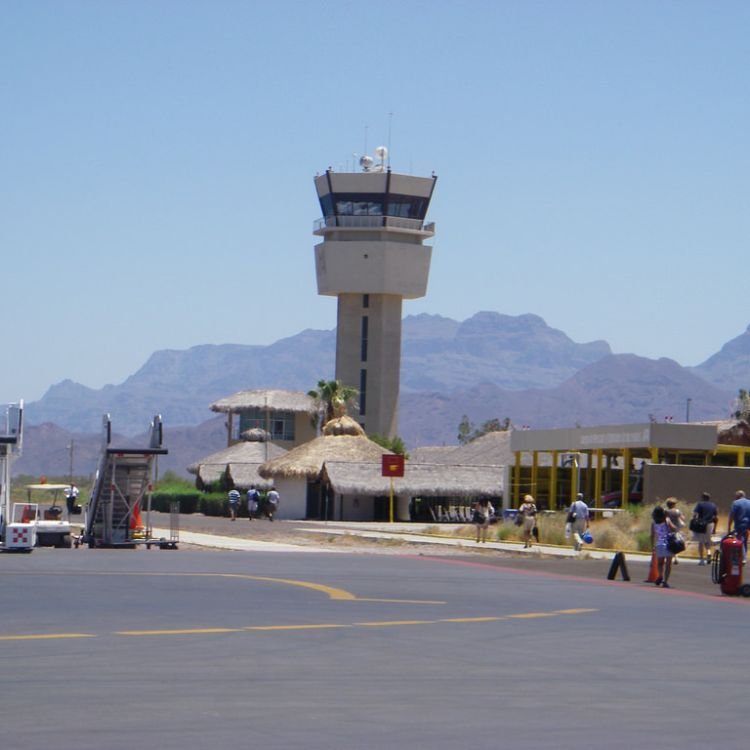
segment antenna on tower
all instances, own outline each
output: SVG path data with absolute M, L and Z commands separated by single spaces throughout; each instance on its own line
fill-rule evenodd
M 386 159 L 388 155 L 388 148 L 382 145 L 375 148 L 375 155 L 380 160 L 376 171 L 384 171 L 385 167 Z
M 391 141 L 391 134 L 392 124 L 393 112 L 388 112 L 388 135 L 387 144 L 388 158 L 387 167 L 389 170 L 391 165 L 390 163 Z

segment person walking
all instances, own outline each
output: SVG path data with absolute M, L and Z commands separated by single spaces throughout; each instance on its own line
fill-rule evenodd
M 703 492 L 700 501 L 695 505 L 689 527 L 693 535 L 693 541 L 698 544 L 699 560 L 699 565 L 710 564 L 711 558 L 712 536 L 715 532 L 718 520 L 718 507 L 712 500 L 709 492 Z
M 666 508 L 665 513 L 675 529 L 679 531 L 685 527 L 686 523 L 685 516 L 678 506 L 675 498 L 668 498 L 666 502 Z M 679 561 L 677 553 L 672 555 L 672 564 L 677 565 Z
M 735 494 L 735 499 L 732 504 L 730 509 L 728 523 L 728 533 L 732 533 L 732 528 L 734 525 L 735 534 L 743 543 L 743 563 L 747 563 L 747 537 L 750 526 L 750 499 L 747 498 L 744 491 L 738 490 Z
M 237 515 L 237 511 L 240 499 L 240 493 L 235 489 L 231 489 L 228 494 L 229 509 L 230 513 L 231 521 L 236 521 Z
M 494 508 L 491 503 L 486 498 L 475 503 L 472 512 L 472 521 L 476 528 L 476 543 L 487 542 L 487 533 L 490 523 L 490 518 L 494 512 Z
M 583 543 L 583 536 L 590 523 L 590 514 L 588 506 L 585 502 L 582 493 L 578 493 L 575 500 L 569 508 L 568 521 L 571 525 L 571 531 L 573 542 L 573 547 L 575 551 L 581 551 Z
M 650 536 L 652 549 L 657 561 L 657 577 L 654 582 L 656 586 L 670 588 L 669 579 L 671 572 L 672 553 L 668 545 L 668 534 L 675 529 L 662 506 L 656 506 L 652 513 L 652 520 Z
M 247 490 L 247 499 L 248 517 L 251 522 L 257 515 L 259 504 L 260 495 L 254 484 Z
M 532 540 L 533 531 L 536 526 L 537 507 L 532 496 L 528 494 L 524 496 L 524 500 L 518 511 L 518 516 L 520 519 L 521 532 L 524 543 L 524 549 L 532 547 Z
M 275 513 L 277 512 L 280 504 L 280 497 L 278 492 L 273 485 L 266 495 L 266 514 L 270 522 L 273 521 Z

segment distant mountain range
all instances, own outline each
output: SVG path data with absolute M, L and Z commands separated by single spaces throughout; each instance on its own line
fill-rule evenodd
M 667 417 L 684 422 L 689 408 L 691 421 L 722 419 L 728 417 L 739 388 L 750 388 L 750 327 L 698 367 L 686 368 L 669 359 L 652 360 L 632 355 L 613 355 L 606 341 L 577 343 L 536 315 L 507 316 L 494 312 L 481 312 L 462 322 L 427 314 L 406 317 L 403 324 L 400 431 L 408 446 L 455 444 L 458 424 L 465 413 L 476 425 L 488 419 L 509 417 L 516 426 L 549 427 L 640 422 Z M 182 350 L 156 351 L 140 369 L 121 384 L 92 389 L 68 380 L 52 386 L 40 400 L 26 405 L 25 455 L 14 465 L 14 472 L 61 474 L 54 468 L 70 454 L 64 445 L 91 443 L 97 453 L 102 414 L 110 413 L 114 430 L 128 436 L 145 433 L 154 414 L 163 415 L 170 456 L 162 464 L 183 473 L 186 464 L 224 446 L 223 418 L 213 417 L 208 407 L 213 401 L 243 389 L 267 387 L 308 390 L 321 378 L 333 378 L 336 331 L 307 330 L 267 346 L 204 345 Z

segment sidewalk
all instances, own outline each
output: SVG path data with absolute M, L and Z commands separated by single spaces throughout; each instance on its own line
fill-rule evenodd
M 310 535 L 345 536 L 374 540 L 398 541 L 406 544 L 446 546 L 470 553 L 486 550 L 514 553 L 525 558 L 546 556 L 577 559 L 611 560 L 614 554 L 612 550 L 600 550 L 588 546 L 578 553 L 571 548 L 539 543 L 526 550 L 520 542 L 507 542 L 489 541 L 478 545 L 473 539 L 454 536 L 454 532 L 467 525 L 446 524 L 440 525 L 407 523 L 312 521 L 279 521 L 270 526 L 261 521 L 250 524 L 242 521 L 228 527 L 227 519 L 216 518 L 181 516 L 180 543 L 223 549 L 279 551 L 346 551 L 338 548 L 332 549 L 324 545 L 312 546 L 307 543 L 296 544 L 292 541 L 281 541 L 255 538 L 274 531 L 273 536 L 297 537 Z M 628 559 L 648 562 L 651 555 L 628 552 Z M 169 530 L 162 528 L 153 528 L 154 537 L 169 537 Z
M 493 550 L 516 553 L 520 556 L 552 556 L 561 558 L 611 560 L 614 554 L 612 550 L 599 550 L 594 547 L 585 548 L 579 553 L 571 548 L 537 543 L 525 550 L 520 542 L 506 542 L 490 541 L 479 544 L 472 539 L 454 537 L 451 533 L 456 526 L 451 524 L 439 525 L 437 529 L 445 529 L 445 535 L 420 533 L 426 528 L 412 523 L 368 523 L 326 522 L 324 528 L 305 528 L 306 533 L 317 533 L 331 535 L 352 535 L 372 539 L 396 540 L 416 544 L 428 544 L 450 546 L 470 552 L 481 550 Z M 628 559 L 650 561 L 650 556 L 637 553 L 628 553 Z M 433 524 L 428 527 L 433 530 L 437 527 Z

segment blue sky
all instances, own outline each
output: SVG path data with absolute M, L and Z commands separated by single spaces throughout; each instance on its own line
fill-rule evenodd
M 720 1 L 447 1 L 312 2 L 0 0 L 0 138 L 0 239 L 4 304 L 0 401 L 39 399 L 49 386 L 67 378 L 95 388 L 125 380 L 155 351 L 212 343 L 266 344 L 308 328 L 334 328 L 335 300 L 316 295 L 312 226 L 320 214 L 312 178 L 327 168 L 350 169 L 358 156 L 390 141 L 393 171 L 439 176 L 429 216 L 437 226 L 428 295 L 405 305 L 405 315 L 426 312 L 462 320 L 483 309 L 509 314 L 535 313 L 579 342 L 605 338 L 614 350 L 697 365 L 748 327 L 747 281 L 750 103 L 750 2 Z

